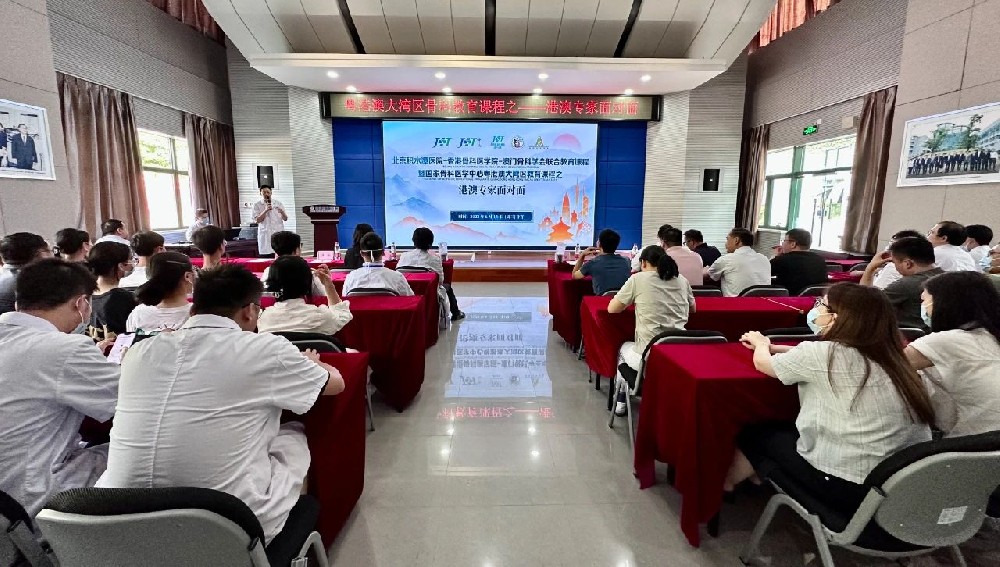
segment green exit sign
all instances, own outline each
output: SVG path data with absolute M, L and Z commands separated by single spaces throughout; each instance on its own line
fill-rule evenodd
M 810 125 L 805 127 L 803 130 L 803 135 L 812 135 L 818 132 L 819 128 L 819 126 L 815 124 L 814 125 Z

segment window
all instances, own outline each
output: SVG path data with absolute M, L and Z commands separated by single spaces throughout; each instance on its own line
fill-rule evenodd
M 139 130 L 139 142 L 151 227 L 156 230 L 175 229 L 185 227 L 185 220 L 193 217 L 193 209 L 189 179 L 189 157 L 187 140 L 152 131 Z
M 805 145 L 768 151 L 766 159 L 766 178 L 759 220 L 759 227 L 781 230 L 804 228 L 813 234 L 813 247 L 826 250 L 840 250 L 849 195 L 856 137 L 850 136 Z

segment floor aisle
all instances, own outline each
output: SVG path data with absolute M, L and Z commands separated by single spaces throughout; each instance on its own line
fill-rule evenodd
M 427 378 L 414 404 L 401 415 L 375 400 L 376 431 L 368 435 L 365 492 L 329 556 L 335 565 L 349 566 L 608 566 L 739 565 L 737 557 L 766 501 L 767 494 L 741 496 L 737 504 L 724 506 L 721 537 L 703 537 L 701 549 L 690 548 L 679 529 L 679 496 L 664 483 L 641 492 L 633 476 L 625 422 L 617 421 L 614 431 L 607 427 L 606 394 L 597 392 L 587 382 L 587 369 L 550 328 L 545 284 L 457 284 L 456 289 L 467 318 L 442 335 L 437 345 L 427 352 Z M 815 548 L 807 531 L 790 513 L 781 513 L 763 548 L 772 565 L 805 565 Z M 994 529 L 967 545 L 969 565 L 999 564 L 1000 537 Z M 896 565 L 836 550 L 837 565 Z M 946 556 L 916 560 L 913 565 L 948 565 Z

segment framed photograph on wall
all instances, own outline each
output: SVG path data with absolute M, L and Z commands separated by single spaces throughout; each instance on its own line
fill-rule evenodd
M 1000 102 L 911 120 L 905 124 L 898 186 L 913 186 L 991 183 L 1000 182 L 1000 114 Z
M 0 99 L 0 177 L 4 177 L 55 180 L 51 144 L 46 109 L 41 107 Z

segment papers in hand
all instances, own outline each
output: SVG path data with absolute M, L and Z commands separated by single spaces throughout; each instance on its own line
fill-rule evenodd
M 108 361 L 118 364 L 121 364 L 123 355 L 133 343 L 136 336 L 134 333 L 118 335 L 107 357 Z

